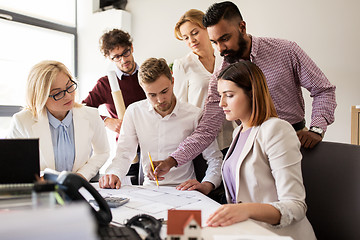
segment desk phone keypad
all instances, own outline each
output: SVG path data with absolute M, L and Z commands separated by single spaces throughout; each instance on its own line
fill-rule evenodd
M 105 200 L 108 204 L 110 208 L 115 208 L 120 206 L 128 202 L 129 200 L 129 198 L 119 197 L 106 197 L 104 198 Z
M 129 200 L 129 198 L 119 197 L 111 197 L 107 196 L 109 197 L 104 197 L 104 199 L 107 203 L 110 208 L 116 208 L 128 202 Z M 98 204 L 96 200 L 91 200 L 88 202 L 95 204 L 93 205 L 98 206 Z

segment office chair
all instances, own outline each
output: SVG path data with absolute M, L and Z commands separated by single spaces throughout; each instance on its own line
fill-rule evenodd
M 208 165 L 206 160 L 203 158 L 202 153 L 195 158 L 193 160 L 195 174 L 198 181 L 201 182 L 204 177 L 205 176 Z M 217 202 L 222 203 L 226 203 L 224 186 L 222 182 L 221 182 L 220 186 L 213 190 L 208 194 L 208 198 L 209 197 Z
M 316 235 L 319 240 L 326 239 L 345 239 L 349 240 L 356 239 L 360 239 L 360 146 L 333 142 L 321 142 L 312 149 L 300 149 L 303 155 L 302 166 L 303 179 L 306 192 L 306 202 L 308 207 L 307 216 L 314 229 Z
M 207 161 L 202 157 L 202 153 L 195 158 L 193 160 L 194 169 L 196 178 L 200 183 L 205 176 L 205 174 L 208 166 L 207 163 Z

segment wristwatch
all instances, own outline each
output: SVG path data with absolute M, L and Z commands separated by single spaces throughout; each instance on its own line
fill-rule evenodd
M 313 132 L 319 135 L 323 138 L 324 136 L 324 130 L 318 127 L 314 126 L 311 126 L 309 131 Z

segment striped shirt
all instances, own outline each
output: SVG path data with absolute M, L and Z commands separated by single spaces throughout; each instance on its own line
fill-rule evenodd
M 336 107 L 335 94 L 335 86 L 331 84 L 322 72 L 305 52 L 294 42 L 272 38 L 264 38 L 252 36 L 252 43 L 250 56 L 250 60 L 258 66 L 263 72 L 266 78 L 270 93 L 279 117 L 293 124 L 301 121 L 305 115 L 305 105 L 301 90 L 302 87 L 306 88 L 313 99 L 311 121 L 310 126 L 316 126 L 321 128 L 325 131 L 328 125 L 334 121 L 334 112 Z M 204 108 L 203 116 L 198 126 L 191 136 L 185 139 L 171 155 L 177 162 L 179 166 L 194 158 L 202 152 L 215 138 L 225 118 L 224 114 L 221 107 L 219 107 L 220 96 L 217 90 L 217 77 L 222 70 L 230 64 L 224 61 L 221 68 L 215 72 L 210 81 L 209 85 L 207 101 Z

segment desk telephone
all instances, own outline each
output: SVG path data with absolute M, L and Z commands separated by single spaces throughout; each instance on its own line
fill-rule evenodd
M 87 201 L 79 191 L 80 188 L 85 188 L 93 197 L 99 207 L 98 211 L 91 207 L 92 211 L 96 218 L 99 224 L 106 225 L 110 223 L 112 219 L 112 214 L 110 209 L 108 205 L 104 199 L 94 187 L 87 181 L 83 178 L 76 174 L 68 172 L 63 172 L 58 176 L 57 181 L 60 190 L 65 193 L 67 198 L 72 201 Z
M 100 210 L 96 210 L 90 206 L 97 220 L 100 225 L 108 225 L 112 220 L 112 214 L 108 204 L 95 188 L 87 181 L 78 175 L 73 173 L 67 172 L 63 172 L 57 177 L 56 181 L 59 187 L 60 191 L 64 193 L 67 199 L 73 201 L 87 201 L 79 191 L 81 188 L 85 188 L 93 197 L 96 202 Z M 125 225 L 126 227 L 130 228 L 133 226 L 139 227 L 143 229 L 147 232 L 148 236 L 147 235 L 146 240 L 160 240 L 161 221 L 157 219 L 152 216 L 145 214 L 139 214 L 129 219 Z

